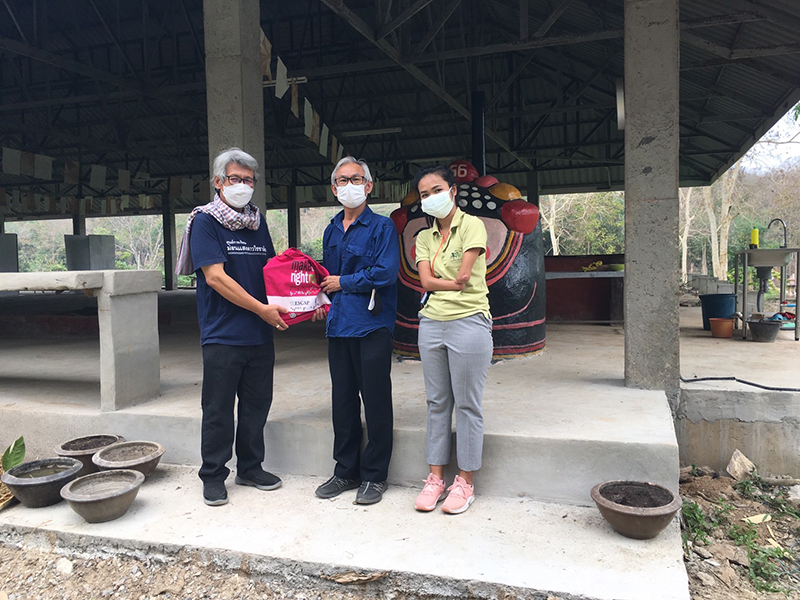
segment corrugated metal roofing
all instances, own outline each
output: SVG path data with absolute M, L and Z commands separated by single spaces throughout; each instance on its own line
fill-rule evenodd
M 462 0 L 445 20 L 444 10 L 451 2 L 431 2 L 384 36 L 382 50 L 320 0 L 261 1 L 261 26 L 272 44 L 273 68 L 279 55 L 292 76 L 307 76 L 300 89 L 348 152 L 368 159 L 382 180 L 407 181 L 419 166 L 471 154 L 470 122 L 452 103 L 469 110 L 473 88 L 486 93 L 486 123 L 494 134 L 486 139 L 488 171 L 524 189 L 529 169 L 520 161 L 536 162 L 543 193 L 622 188 L 624 173 L 623 133 L 616 129 L 615 81 L 623 76 L 623 0 L 571 1 L 561 15 L 550 15 L 557 2 L 528 2 L 528 22 L 520 21 L 520 2 L 508 0 Z M 167 193 L 170 177 L 194 179 L 195 197 L 177 200 L 181 210 L 199 203 L 208 175 L 202 0 L 103 2 L 80 0 L 38 0 L 36 13 L 28 0 L 8 0 L 20 28 L 10 19 L 0 19 L 0 145 L 56 158 L 52 182 L 0 172 L 0 187 L 53 195 L 120 195 L 115 176 L 120 168 L 149 173 L 151 178 L 134 180 L 133 193 L 159 197 Z M 681 3 L 681 183 L 711 183 L 800 98 L 800 17 L 795 0 L 697 0 Z M 265 88 L 266 177 L 280 200 L 279 186 L 289 184 L 294 169 L 300 185 L 316 185 L 315 199 L 322 200 L 332 164 L 304 135 L 302 123 L 287 113 L 286 99 L 270 99 L 271 88 Z M 344 5 L 374 33 L 417 5 L 413 0 L 344 0 Z M 62 162 L 79 160 L 86 176 L 89 164 L 105 164 L 109 169 L 107 189 L 64 185 Z M 532 50 L 514 49 L 525 29 L 530 40 L 539 32 L 548 45 Z M 394 133 L 347 135 L 353 132 L 390 128 Z M 418 45 L 429 36 L 429 43 L 421 53 Z M 11 217 L 26 213 L 17 205 Z

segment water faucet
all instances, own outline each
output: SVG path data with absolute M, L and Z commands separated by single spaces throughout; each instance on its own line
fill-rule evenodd
M 769 229 L 773 223 L 779 222 L 783 227 L 783 244 L 779 247 L 784 248 L 788 247 L 787 246 L 787 228 L 786 224 L 783 220 L 779 218 L 775 218 L 770 221 L 768 225 L 767 229 Z

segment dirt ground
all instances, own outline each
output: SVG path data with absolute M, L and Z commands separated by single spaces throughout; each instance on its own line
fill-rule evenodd
M 781 499 L 780 490 L 784 488 L 766 486 L 766 491 L 757 489 L 750 493 L 760 499 L 747 498 L 734 488 L 735 480 L 726 476 L 721 477 L 710 469 L 684 468 L 682 472 L 680 490 L 684 503 L 682 526 L 685 541 L 685 563 L 689 577 L 692 600 L 800 600 L 800 520 L 794 515 L 781 514 L 768 499 L 776 496 Z M 692 527 L 691 509 L 687 516 L 687 504 L 693 502 L 702 509 L 707 533 L 695 536 L 697 529 Z M 765 569 L 776 576 L 768 584 L 763 578 L 758 580 L 762 587 L 771 586 L 783 592 L 759 591 L 753 581 L 752 573 L 763 573 Z M 771 520 L 749 526 L 742 519 L 768 513 Z M 758 548 L 775 548 L 765 560 Z M 752 541 L 747 547 L 742 538 L 749 535 Z M 797 512 L 797 505 L 786 504 L 792 510 Z

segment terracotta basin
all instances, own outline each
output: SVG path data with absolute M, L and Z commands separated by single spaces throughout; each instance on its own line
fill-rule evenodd
M 629 481 L 608 481 L 597 485 L 591 491 L 591 496 L 603 516 L 615 531 L 626 537 L 637 539 L 650 539 L 656 537 L 671 521 L 682 505 L 681 498 L 663 486 L 647 482 Z
M 63 486 L 76 478 L 83 465 L 79 460 L 68 457 L 55 457 L 25 462 L 2 474 L 2 481 L 16 498 L 25 506 L 31 508 L 37 508 L 52 505 L 61 501 L 60 491 Z
M 93 455 L 99 450 L 112 444 L 124 441 L 122 436 L 107 434 L 99 434 L 80 437 L 68 441 L 55 448 L 55 451 L 58 456 L 63 456 L 75 458 L 79 460 L 83 463 L 83 467 L 77 476 L 80 477 L 97 471 L 98 469 L 91 460 Z
M 90 523 L 98 523 L 114 520 L 125 514 L 133 502 L 145 478 L 141 472 L 127 469 L 119 469 L 93 473 L 73 480 L 62 488 L 60 493 L 74 511 Z
M 93 463 L 101 470 L 126 469 L 136 470 L 147 476 L 153 472 L 165 451 L 165 447 L 156 442 L 146 441 L 131 441 L 118 443 L 100 450 L 92 458 Z

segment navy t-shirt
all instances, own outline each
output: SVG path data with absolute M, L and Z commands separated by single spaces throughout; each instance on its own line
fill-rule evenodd
M 263 268 L 269 258 L 276 255 L 263 215 L 258 230 L 244 229 L 232 231 L 224 227 L 213 217 L 204 213 L 198 213 L 192 223 L 190 243 L 192 258 L 197 275 L 197 300 L 199 323 L 201 334 L 201 344 L 222 344 L 238 346 L 263 344 L 272 340 L 272 328 L 257 315 L 228 301 L 207 284 L 201 267 L 224 262 L 224 271 L 257 300 L 266 303 L 267 299 L 263 277 Z

